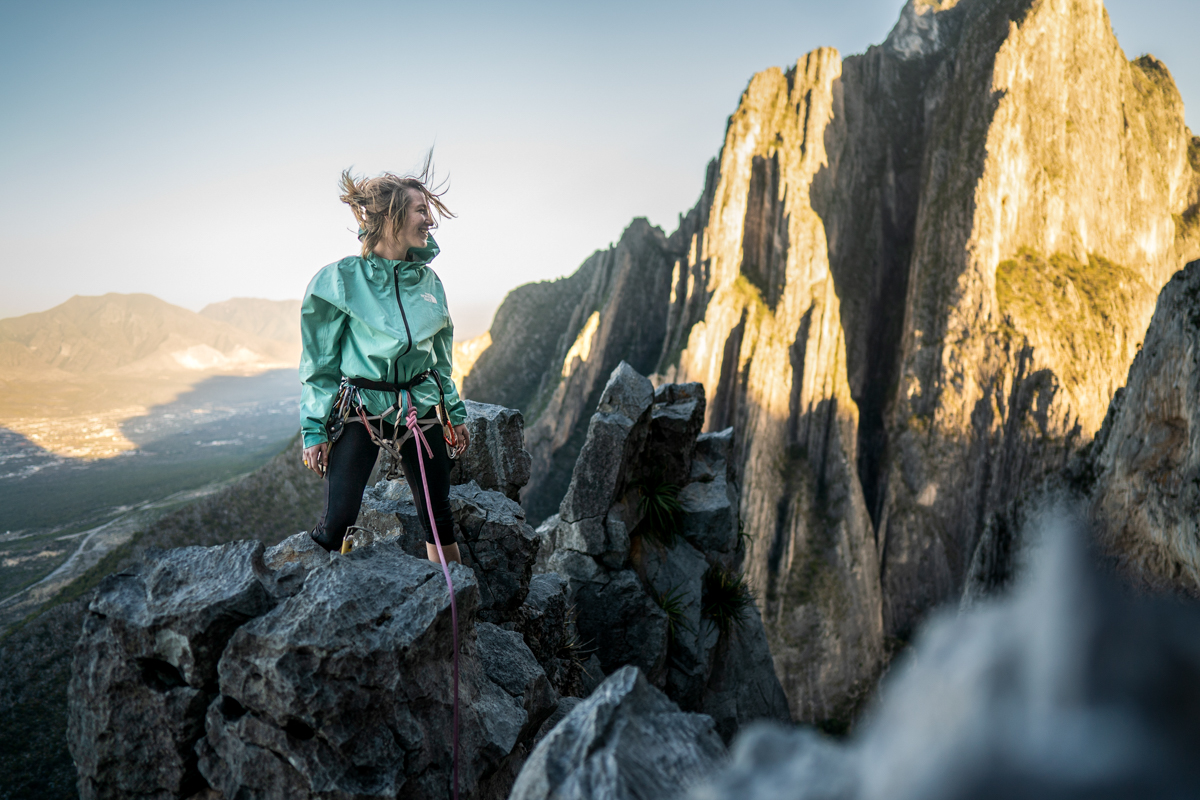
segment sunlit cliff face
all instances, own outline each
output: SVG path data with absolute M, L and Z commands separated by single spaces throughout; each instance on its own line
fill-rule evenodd
M 743 521 L 755 534 L 746 566 L 752 582 L 764 595 L 781 665 L 805 638 L 828 641 L 827 659 L 796 656 L 795 669 L 814 685 L 830 686 L 840 657 L 871 652 L 880 635 L 869 589 L 856 590 L 862 608 L 819 588 L 882 582 L 883 633 L 901 636 L 924 611 L 955 593 L 986 514 L 1094 436 L 1141 343 L 1160 289 L 1173 272 L 1200 251 L 1186 220 L 1197 195 L 1181 101 L 1165 68 L 1153 59 L 1125 60 L 1100 1 L 909 3 L 885 45 L 843 62 L 833 50 L 811 53 L 787 74 L 773 70 L 754 76 L 730 122 L 707 224 L 687 265 L 705 302 L 667 379 L 703 381 L 709 394 L 709 427 L 738 426 L 744 466 Z M 796 704 L 825 702 L 798 678 L 787 691 Z

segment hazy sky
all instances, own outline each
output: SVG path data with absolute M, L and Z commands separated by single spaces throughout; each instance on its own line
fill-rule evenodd
M 49 308 L 76 294 L 147 292 L 192 309 L 233 296 L 299 298 L 315 270 L 357 249 L 351 214 L 337 199 L 336 179 L 346 166 L 367 173 L 408 170 L 435 143 L 437 166 L 452 177 L 448 201 L 457 215 L 436 234 L 444 252 L 434 264 L 445 283 L 460 334 L 481 333 L 504 293 L 518 284 L 570 274 L 591 252 L 617 239 L 632 217 L 645 216 L 669 232 L 699 196 L 706 162 L 719 152 L 727 118 L 754 71 L 789 64 L 814 47 L 832 44 L 847 57 L 883 40 L 899 14 L 901 0 L 681 2 L 499 3 L 5 2 L 0 13 L 0 318 Z M 1129 58 L 1151 51 L 1169 65 L 1188 105 L 1200 104 L 1200 3 L 1193 0 L 1108 0 L 1113 25 Z

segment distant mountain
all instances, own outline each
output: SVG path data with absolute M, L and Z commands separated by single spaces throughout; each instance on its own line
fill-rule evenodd
M 146 294 L 125 295 L 112 293 L 100 296 L 77 296 L 48 311 L 0 320 L 0 366 L 10 378 L 43 378 L 93 375 L 118 372 L 125 374 L 230 370 L 244 371 L 296 364 L 299 352 L 298 342 L 287 343 L 279 339 L 246 330 L 243 326 L 187 310 Z M 281 314 L 273 309 L 272 320 Z M 273 321 L 265 327 L 274 330 Z
M 209 307 L 210 314 L 199 314 L 146 294 L 76 296 L 48 311 L 0 320 L 0 426 L 58 455 L 90 458 L 111 456 L 137 446 L 122 433 L 127 420 L 146 415 L 151 408 L 172 402 L 202 384 L 223 376 L 251 377 L 273 369 L 295 369 L 301 352 L 297 334 L 289 338 L 283 328 L 287 303 L 241 299 Z
M 301 300 L 285 300 L 279 301 L 254 298 L 234 298 L 229 300 L 207 305 L 198 313 L 208 318 L 227 323 L 258 336 L 299 346 L 299 324 Z

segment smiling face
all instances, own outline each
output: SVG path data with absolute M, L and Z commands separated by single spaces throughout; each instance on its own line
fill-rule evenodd
M 404 217 L 397 235 L 397 248 L 401 253 L 405 253 L 412 248 L 422 248 L 427 245 L 430 230 L 434 227 L 433 213 L 424 193 L 417 189 L 411 188 L 406 188 L 407 200 Z

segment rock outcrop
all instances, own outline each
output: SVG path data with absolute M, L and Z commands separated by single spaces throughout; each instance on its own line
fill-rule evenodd
M 452 653 L 449 599 L 439 566 L 406 555 L 395 542 L 386 542 L 359 549 L 311 573 L 298 594 L 236 631 L 220 661 L 220 696 L 208 707 L 204 738 L 198 746 L 200 769 L 208 783 L 230 797 L 303 797 L 336 794 L 364 797 L 444 797 L 451 780 L 452 685 L 447 667 Z M 558 699 L 518 634 L 513 641 L 487 627 L 476 636 L 474 615 L 479 589 L 469 569 L 451 568 L 459 614 L 459 637 L 465 644 L 460 677 L 461 785 L 468 796 L 554 708 Z
M 465 381 L 464 392 L 472 397 L 520 408 L 531 422 L 525 437 L 532 459 L 530 482 L 521 499 L 533 519 L 539 521 L 555 512 L 567 488 L 573 466 L 583 444 L 590 411 L 595 408 L 609 374 L 623 360 L 644 375 L 655 370 L 668 321 L 662 314 L 672 295 L 672 268 L 686 248 L 689 234 L 678 233 L 669 238 L 642 219 L 636 219 L 610 249 L 596 252 L 569 278 L 552 283 L 528 285 L 513 291 L 498 311 L 492 333 L 493 342 L 504 342 L 483 352 Z
M 1153 588 L 1178 590 L 1200 597 L 1200 260 L 1176 275 L 1163 290 L 1144 342 L 1130 370 L 1127 384 L 1113 404 L 1101 435 L 1097 437 L 1091 472 L 1097 480 L 1091 495 L 1093 513 L 1105 551 L 1117 560 L 1125 575 Z
M 1169 282 L 1161 294 L 1144 343 L 1129 370 L 1127 384 L 1114 397 L 1104 423 L 1091 445 L 1077 453 L 1066 465 L 989 516 L 973 556 L 962 598 L 964 607 L 1003 590 L 1030 569 L 1041 519 L 1063 508 L 1090 518 L 1103 553 L 1127 581 L 1144 589 L 1200 596 L 1200 545 L 1198 477 L 1200 473 L 1200 356 L 1200 315 L 1195 311 L 1200 294 L 1200 262 L 1192 262 Z
M 90 605 L 76 654 L 71 688 L 70 745 L 83 797 L 188 798 L 203 790 L 211 797 L 443 797 L 450 785 L 453 688 L 450 599 L 439 566 L 429 563 L 408 489 L 399 481 L 382 481 L 369 491 L 351 552 L 328 554 L 301 532 L 268 549 L 255 542 L 148 552 L 142 565 L 107 579 Z M 452 565 L 460 638 L 460 785 L 465 797 L 504 798 L 546 720 L 559 709 L 560 690 L 582 693 L 584 675 L 564 582 L 555 575 L 531 576 L 538 543 L 519 506 L 501 492 L 520 488 L 522 455 L 519 414 L 502 408 L 472 406 L 481 452 L 461 466 L 469 482 L 451 487 L 451 504 L 466 566 Z M 478 477 L 500 491 L 479 488 Z
M 204 711 L 218 692 L 218 662 L 231 636 L 243 623 L 266 612 L 275 603 L 264 582 L 263 545 L 257 542 L 242 542 L 210 548 L 191 547 L 171 550 L 136 569 L 107 577 L 89 608 L 76 652 L 69 692 L 68 743 L 78 771 L 81 798 L 187 797 L 202 787 L 193 748 L 204 731 Z
M 667 800 L 681 795 L 716 769 L 724 759 L 725 747 L 713 728 L 713 721 L 704 715 L 684 713 L 664 695 L 648 683 L 637 667 L 627 666 L 611 675 L 588 699 L 574 706 L 535 748 L 515 784 L 509 800 Z
M 885 641 L 902 642 L 930 608 L 959 596 L 989 519 L 1066 462 L 1093 438 L 1145 335 L 1158 292 L 1176 270 L 1200 253 L 1200 142 L 1185 128 L 1182 102 L 1165 66 L 1150 56 L 1126 60 L 1100 0 L 910 0 L 886 43 L 844 60 L 831 48 L 813 51 L 787 70 L 769 69 L 753 77 L 730 120 L 721 154 L 708 168 L 701 200 L 669 237 L 635 221 L 616 248 L 593 258 L 577 280 L 612 290 L 583 292 L 542 374 L 538 399 L 525 401 L 533 463 L 532 519 L 544 518 L 567 489 L 567 473 L 587 438 L 586 412 L 598 399 L 601 381 L 622 357 L 660 383 L 698 381 L 708 394 L 705 429 L 737 431 L 730 466 L 741 481 L 740 514 L 748 540 L 744 569 L 763 604 L 764 621 L 794 717 L 840 727 L 852 717 L 885 660 Z M 485 401 L 500 390 L 487 373 L 471 374 L 467 390 Z M 498 365 L 524 357 L 495 338 L 481 358 Z M 628 295 L 626 273 L 603 265 L 639 264 L 639 297 Z
M 81 797 L 187 798 L 209 786 L 225 797 L 443 797 L 450 783 L 452 710 L 450 604 L 440 567 L 406 554 L 395 539 L 358 547 L 346 556 L 315 554 L 301 534 L 265 554 L 260 542 L 243 542 L 211 548 L 186 548 L 150 556 L 138 570 L 108 578 L 88 610 L 71 684 L 70 748 L 79 770 Z M 453 566 L 461 643 L 461 785 L 466 795 L 504 796 L 540 726 L 558 707 L 558 694 L 520 634 L 475 619 L 481 590 L 471 569 Z
M 744 549 L 739 534 L 737 489 L 728 464 L 733 431 L 699 435 L 707 402 L 702 384 L 665 384 L 654 390 L 649 380 L 622 361 L 612 372 L 600 398 L 559 512 L 537 529 L 541 539 L 537 570 L 560 576 L 575 610 L 579 636 L 592 648 L 600 669 L 609 674 L 626 665 L 634 665 L 685 710 L 709 713 L 726 740 L 743 724 L 757 718 L 789 719 L 786 701 L 776 677 L 762 624 L 740 573 Z
M 810 730 L 760 726 L 741 735 L 732 748 L 732 765 L 690 795 L 695 800 L 876 800 L 956 800 L 960 798 L 1185 797 L 1193 793 L 1200 771 L 1192 754 L 1200 729 L 1200 701 L 1192 687 L 1200 677 L 1200 654 L 1194 644 L 1200 633 L 1200 607 L 1160 598 L 1133 597 L 1102 572 L 1086 552 L 1086 533 L 1077 521 L 1061 520 L 1047 533 L 1034 568 L 1012 598 L 986 603 L 965 614 L 944 613 L 920 632 L 913 649 L 896 668 L 868 721 L 847 742 L 836 743 Z
M 524 447 L 524 421 L 521 412 L 502 406 L 479 403 L 467 400 L 467 425 L 471 439 L 471 445 L 463 456 L 456 460 L 451 475 L 451 484 L 465 484 L 473 481 L 483 489 L 498 491 L 515 501 L 519 500 L 520 489 L 529 482 L 531 457 Z

